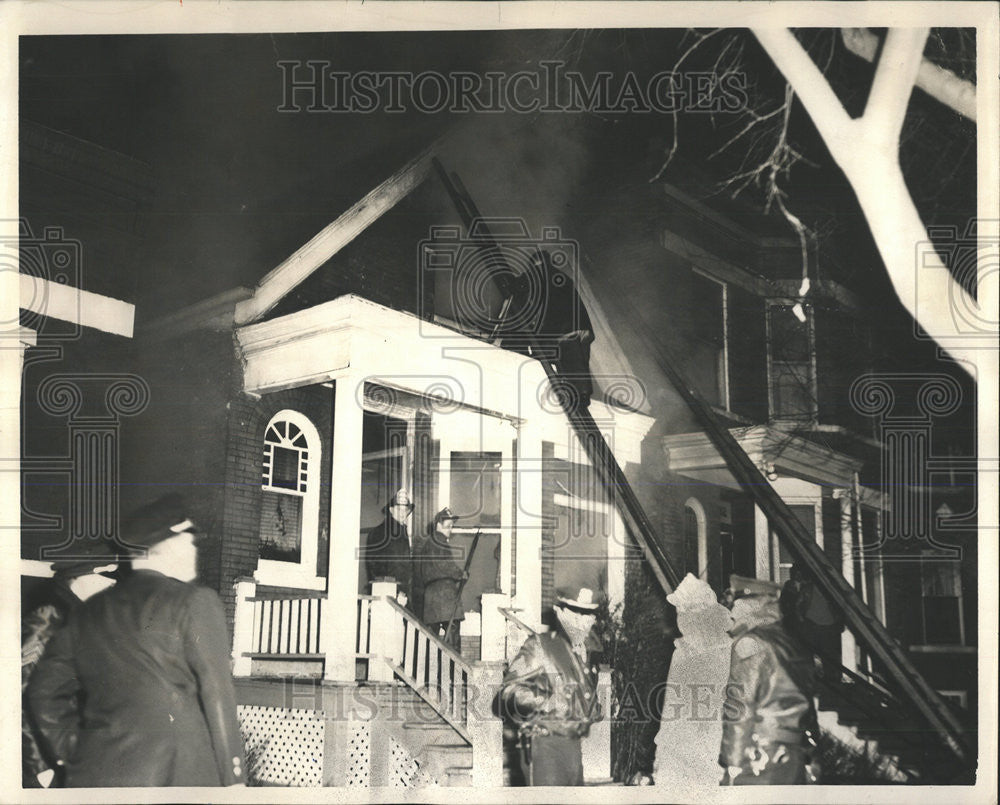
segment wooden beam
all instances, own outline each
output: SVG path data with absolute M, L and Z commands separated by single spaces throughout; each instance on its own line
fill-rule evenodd
M 130 338 L 133 334 L 134 324 L 134 306 L 123 301 L 62 284 L 28 274 L 20 273 L 20 308 L 40 315 Z
M 256 321 L 271 309 L 284 297 L 379 218 L 404 198 L 425 179 L 430 169 L 432 153 L 441 145 L 437 142 L 376 187 L 279 265 L 262 278 L 250 298 L 236 305 L 236 325 L 241 326 Z

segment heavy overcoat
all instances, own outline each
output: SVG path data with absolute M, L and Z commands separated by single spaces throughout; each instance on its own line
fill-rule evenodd
M 816 735 L 817 727 L 813 698 L 815 690 L 815 669 L 811 653 L 778 622 L 760 624 L 741 633 L 735 630 L 726 700 L 723 711 L 723 733 L 719 763 L 726 768 L 739 768 L 743 771 L 732 781 L 737 785 L 756 784 L 806 783 L 805 767 L 810 759 L 809 734 Z
M 221 602 L 215 592 L 142 569 L 82 605 L 64 628 L 53 637 L 29 684 L 28 694 L 38 728 L 55 757 L 66 766 L 67 787 L 122 786 L 214 786 L 244 783 L 243 750 L 230 665 L 229 641 Z
M 524 643 L 505 674 L 499 696 L 503 715 L 518 725 L 522 750 L 521 763 L 525 779 L 531 785 L 577 786 L 584 784 L 581 738 L 588 734 L 592 723 L 603 717 L 597 701 L 596 671 L 587 668 L 560 632 L 531 635 Z
M 464 572 L 456 560 L 455 550 L 448 542 L 446 537 L 438 531 L 421 542 L 414 554 L 415 571 L 422 589 L 422 621 L 427 624 L 447 623 L 454 615 L 456 622 L 464 619 L 464 613 L 459 603 L 459 590 Z
M 390 576 L 397 581 L 397 589 L 408 596 L 412 595 L 412 580 L 413 572 L 408 527 L 388 515 L 384 521 L 370 530 L 368 535 L 365 554 L 367 574 L 369 581 Z

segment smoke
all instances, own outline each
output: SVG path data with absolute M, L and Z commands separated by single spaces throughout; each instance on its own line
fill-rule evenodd
M 576 198 L 590 165 L 586 131 L 579 116 L 562 114 L 519 115 L 510 112 L 496 116 L 482 115 L 469 122 L 447 146 L 440 156 L 447 171 L 457 173 L 483 215 L 489 217 L 518 217 L 525 221 L 533 237 L 540 237 L 543 227 L 564 227 L 576 206 Z M 451 221 L 456 219 L 451 207 Z

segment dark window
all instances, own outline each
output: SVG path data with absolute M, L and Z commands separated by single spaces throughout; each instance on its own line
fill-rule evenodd
M 684 506 L 684 572 L 693 574 L 697 578 L 700 574 L 698 548 L 698 519 L 696 513 L 688 504 Z
M 792 306 L 775 304 L 768 307 L 769 329 L 769 343 L 768 347 L 771 391 L 771 417 L 778 419 L 809 420 L 815 418 L 817 406 L 815 398 L 811 343 L 812 336 L 811 311 L 804 308 L 805 321 L 801 321 L 795 314 Z
M 931 644 L 964 645 L 964 640 L 961 607 L 961 598 L 962 592 L 959 562 L 939 560 L 925 556 L 921 560 L 922 609 L 924 628 L 924 644 Z

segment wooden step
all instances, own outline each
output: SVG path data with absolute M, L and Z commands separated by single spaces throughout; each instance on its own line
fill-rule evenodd
M 471 766 L 450 766 L 445 769 L 445 779 L 442 783 L 449 787 L 472 787 L 472 770 Z

